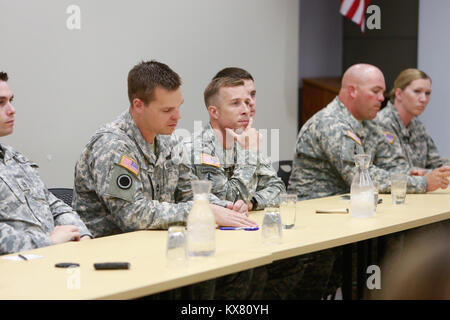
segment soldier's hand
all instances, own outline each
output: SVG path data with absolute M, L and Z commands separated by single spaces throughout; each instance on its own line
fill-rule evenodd
M 422 169 L 412 169 L 409 174 L 411 176 L 425 176 L 427 172 L 426 170 Z
M 243 214 L 248 215 L 249 208 L 247 204 L 242 200 L 238 200 L 233 204 L 231 204 L 231 203 L 227 205 L 227 209 L 229 209 Z
M 427 184 L 427 188 L 426 191 L 428 192 L 433 191 L 439 188 L 446 189 L 448 186 L 449 182 L 448 178 L 450 175 L 450 171 L 449 167 L 441 167 L 436 169 L 435 169 L 429 173 L 426 177 Z
M 229 227 L 258 227 L 257 223 L 241 213 L 219 206 L 211 204 L 211 207 L 216 220 L 216 224 L 220 226 Z
M 50 235 L 50 238 L 53 244 L 57 244 L 66 242 L 71 241 L 79 241 L 80 239 L 80 233 L 77 226 L 71 225 L 64 225 L 60 226 L 55 226 L 55 227 Z
M 253 118 L 250 118 L 249 122 L 247 126 L 243 132 L 239 134 L 228 128 L 226 128 L 227 135 L 232 137 L 246 150 L 258 151 L 261 144 L 262 137 L 260 133 L 256 129 L 252 127 L 253 123 Z

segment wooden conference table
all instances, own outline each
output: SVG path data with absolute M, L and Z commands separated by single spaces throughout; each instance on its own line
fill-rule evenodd
M 393 206 L 390 194 L 380 195 L 384 202 L 377 207 L 377 212 L 372 218 L 354 218 L 347 214 L 315 214 L 316 209 L 335 209 L 348 207 L 348 201 L 341 200 L 339 196 L 297 202 L 297 219 L 294 229 L 283 230 L 282 244 L 262 245 L 261 231 L 216 231 L 216 255 L 211 258 L 189 260 L 185 267 L 167 267 L 165 253 L 167 231 L 138 231 L 80 242 L 73 242 L 22 252 L 27 258 L 31 253 L 42 257 L 35 259 L 13 261 L 4 258 L 16 258 L 17 254 L 0 257 L 0 299 L 130 299 L 144 296 L 272 263 L 273 261 L 334 247 L 353 243 L 449 219 L 450 215 L 450 189 L 424 194 L 408 194 L 404 205 Z M 129 270 L 96 271 L 92 265 L 97 262 L 109 262 L 112 261 L 127 261 L 132 265 Z M 60 269 L 53 266 L 60 262 L 75 262 L 80 264 L 79 268 Z M 251 217 L 261 224 L 263 216 L 263 211 L 251 213 Z

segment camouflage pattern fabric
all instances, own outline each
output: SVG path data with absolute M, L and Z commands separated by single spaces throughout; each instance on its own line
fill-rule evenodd
M 156 154 L 150 151 L 150 146 L 145 140 L 130 114 L 127 110 L 115 121 L 100 128 L 92 137 L 84 149 L 75 169 L 75 186 L 73 204 L 77 211 L 95 236 L 104 236 L 144 229 L 168 229 L 169 225 L 184 224 L 192 205 L 192 200 L 191 179 L 198 179 L 191 173 L 190 168 L 183 164 L 184 151 L 181 139 L 173 135 L 157 135 L 155 139 Z M 227 202 L 216 199 L 213 203 L 226 207 Z
M 302 255 L 273 262 L 269 265 L 267 265 L 268 275 L 264 291 L 263 299 L 274 300 L 297 299 L 297 292 L 304 290 L 303 284 L 304 273 L 310 265 L 310 255 Z
M 24 156 L 9 146 L 0 144 L 0 254 L 7 254 L 52 245 L 50 235 L 55 227 L 59 225 L 74 225 L 78 227 L 81 236 L 92 236 L 76 212 L 70 207 L 47 190 L 37 171 L 38 165 L 30 161 Z
M 342 247 L 335 247 L 337 248 L 328 249 L 308 254 L 301 256 L 304 265 L 303 276 L 294 289 L 288 294 L 287 299 L 312 300 L 326 299 L 329 294 L 334 294 L 335 292 L 342 282 L 342 278 L 340 270 L 336 263 L 342 263 L 341 259 L 339 259 L 342 255 Z
M 434 169 L 442 166 L 443 162 L 440 156 L 437 148 L 432 138 L 426 131 L 422 122 L 415 117 L 406 128 L 400 116 L 394 105 L 389 101 L 387 106 L 378 113 L 375 120 L 383 129 L 386 138 L 390 144 L 400 144 L 400 148 L 393 148 L 394 152 L 401 152 L 407 160 L 410 167 L 415 167 L 427 169 Z
M 355 170 L 354 155 L 360 153 L 366 153 L 371 155 L 371 164 L 369 168 L 369 173 L 373 181 L 378 184 L 379 192 L 390 193 L 390 171 L 397 171 L 408 172 L 409 167 L 405 158 L 397 153 L 393 153 L 390 145 L 379 128 L 374 121 L 359 121 L 355 119 L 344 105 L 336 97 L 329 105 L 317 113 L 303 125 L 298 136 L 292 171 L 288 186 L 288 191 L 296 192 L 299 200 L 304 200 L 329 196 L 340 194 L 349 193 L 351 184 Z M 307 266 L 300 282 L 291 298 L 295 297 L 301 299 L 317 299 L 326 298 L 331 283 L 339 283 L 340 273 L 332 274 L 334 263 L 340 259 L 343 250 L 339 247 L 302 256 Z M 426 177 L 408 177 L 408 192 L 426 192 Z
M 397 152 L 392 152 L 392 148 L 384 136 L 381 130 L 374 121 L 359 121 L 355 119 L 344 105 L 336 97 L 328 106 L 317 113 L 303 125 L 298 136 L 292 171 L 288 186 L 288 191 L 296 192 L 300 200 L 324 197 L 338 194 L 349 193 L 351 184 L 355 170 L 354 155 L 360 153 L 366 153 L 371 155 L 372 162 L 369 168 L 369 173 L 373 181 L 378 183 L 380 193 L 390 193 L 390 172 L 396 171 L 409 172 L 409 166 L 405 158 Z M 426 177 L 408 176 L 407 193 L 426 193 Z
M 255 210 L 261 210 L 269 204 L 278 202 L 279 194 L 286 191 L 283 181 L 278 177 L 269 160 L 258 153 L 242 149 L 236 142 L 233 149 L 225 150 L 219 141 L 210 124 L 204 127 L 202 131 L 193 135 L 191 141 L 185 143 L 186 148 L 190 155 L 192 168 L 200 179 L 207 179 L 212 181 L 212 191 L 217 197 L 231 201 L 243 200 L 248 203 L 254 197 L 257 202 Z M 285 299 L 301 279 L 305 265 L 299 257 L 294 258 L 278 261 L 271 264 L 217 279 L 215 299 L 249 299 L 253 300 L 268 299 Z
M 253 210 L 260 210 L 265 208 L 269 204 L 277 201 L 279 194 L 286 191 L 283 183 L 272 166 L 270 160 L 266 158 L 262 155 L 253 151 L 245 150 L 235 141 L 233 149 L 225 150 L 218 139 L 210 124 L 207 124 L 200 133 L 194 133 L 190 142 L 185 142 L 185 146 L 187 151 L 190 156 L 190 163 L 193 171 L 199 179 L 212 181 L 212 185 L 211 192 L 220 199 L 234 202 L 240 199 L 248 203 L 254 198 L 257 204 Z
M 155 153 L 151 152 L 151 147 L 145 140 L 129 112 L 125 111 L 117 120 L 97 130 L 84 149 L 75 169 L 75 186 L 73 204 L 80 212 L 81 217 L 97 237 L 144 229 L 168 229 L 170 225 L 185 224 L 189 211 L 193 207 L 191 181 L 197 178 L 184 163 L 188 162 L 185 156 L 182 140 L 174 135 L 167 136 L 159 135 L 155 138 Z M 198 299 L 206 300 L 214 297 L 216 280 L 214 279 L 186 287 L 185 290 L 176 289 L 149 297 L 151 299 L 169 298 Z M 211 195 L 210 202 L 225 207 L 228 202 Z

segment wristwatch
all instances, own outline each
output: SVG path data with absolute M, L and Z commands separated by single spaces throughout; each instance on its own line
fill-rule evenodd
M 252 205 L 253 203 L 252 210 L 256 210 L 256 208 L 258 204 L 256 199 L 254 198 L 256 197 L 252 197 L 251 201 Z

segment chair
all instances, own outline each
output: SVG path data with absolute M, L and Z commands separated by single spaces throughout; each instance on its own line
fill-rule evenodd
M 64 201 L 67 205 L 72 206 L 73 190 L 74 189 L 68 188 L 49 188 L 51 189 L 47 189 L 58 198 Z
M 282 160 L 278 162 L 274 162 L 274 168 L 277 168 L 278 165 L 278 167 L 277 176 L 281 178 L 287 188 L 289 180 L 290 175 L 292 170 L 292 160 Z

